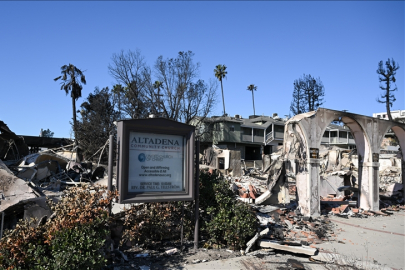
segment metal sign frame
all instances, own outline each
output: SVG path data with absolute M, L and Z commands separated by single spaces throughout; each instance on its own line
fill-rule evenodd
M 194 174 L 195 162 L 194 156 L 195 146 L 195 127 L 193 126 L 162 118 L 151 118 L 149 119 L 144 119 L 122 120 L 117 122 L 117 137 L 118 149 L 117 172 L 117 185 L 119 192 L 119 203 L 159 202 L 170 201 L 189 201 L 194 200 L 194 186 L 195 178 Z M 130 166 L 134 166 L 142 161 L 130 157 L 130 132 L 143 133 L 147 135 L 160 136 L 182 136 L 184 139 L 184 153 L 182 162 L 184 171 L 181 180 L 184 186 L 182 191 L 147 191 L 131 192 L 128 190 L 129 178 L 129 172 Z

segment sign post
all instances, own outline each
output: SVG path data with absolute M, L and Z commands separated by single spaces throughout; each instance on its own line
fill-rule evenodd
M 150 119 L 123 120 L 117 123 L 118 131 L 119 148 L 118 177 L 119 203 L 153 202 L 174 201 L 189 201 L 193 200 L 195 196 L 194 187 L 194 169 L 195 165 L 194 161 L 195 127 L 167 119 L 159 118 L 152 118 Z

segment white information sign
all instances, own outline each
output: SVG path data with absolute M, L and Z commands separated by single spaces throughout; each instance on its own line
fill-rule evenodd
M 128 181 L 128 192 L 152 192 L 185 191 L 184 183 L 185 167 L 184 163 L 185 147 L 185 140 L 184 136 L 178 135 L 156 134 L 135 132 L 130 132 L 129 140 L 129 158 Z

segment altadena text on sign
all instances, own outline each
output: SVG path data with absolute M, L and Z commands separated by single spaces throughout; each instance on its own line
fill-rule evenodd
M 129 138 L 129 157 L 128 180 L 128 192 L 142 193 L 147 192 L 166 192 L 171 191 L 176 192 L 185 190 L 184 176 L 185 172 L 184 158 L 185 154 L 185 140 L 184 136 L 178 135 L 174 135 L 147 133 L 135 132 L 131 131 Z

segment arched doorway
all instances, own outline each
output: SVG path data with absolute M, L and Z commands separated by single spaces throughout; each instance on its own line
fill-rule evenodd
M 284 137 L 284 158 L 286 163 L 287 173 L 295 172 L 297 183 L 297 191 L 301 213 L 307 216 L 316 216 L 320 215 L 319 177 L 320 168 L 319 149 L 324 132 L 327 126 L 333 121 L 339 120 L 348 127 L 353 135 L 357 149 L 358 159 L 358 166 L 359 196 L 358 203 L 359 207 L 368 210 L 379 210 L 379 159 L 380 145 L 386 131 L 392 127 L 395 131 L 400 139 L 401 148 L 403 153 L 405 148 L 405 125 L 393 122 L 355 114 L 321 108 L 316 111 L 310 112 L 304 114 L 296 115 L 287 122 Z M 404 162 L 402 158 L 402 165 Z

